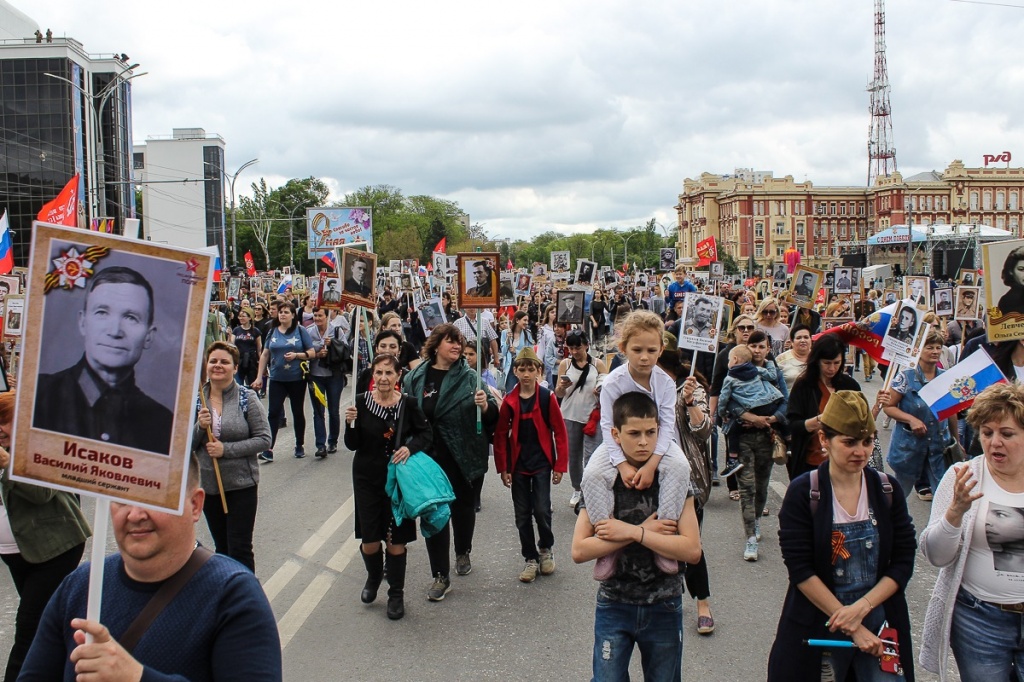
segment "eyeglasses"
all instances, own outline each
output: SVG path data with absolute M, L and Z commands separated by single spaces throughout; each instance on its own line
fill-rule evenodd
M 737 331 L 753 331 L 757 328 L 753 325 L 741 325 L 736 327 Z
M 767 316 L 773 316 L 777 315 L 779 311 L 777 310 L 765 310 L 764 309 L 763 314 Z
M 565 340 L 565 344 L 569 346 L 577 346 L 584 345 L 587 341 L 585 332 L 581 330 L 572 330 L 567 333 Z

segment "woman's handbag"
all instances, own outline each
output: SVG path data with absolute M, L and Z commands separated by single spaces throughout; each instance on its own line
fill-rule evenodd
M 788 450 L 787 445 L 780 435 L 773 429 L 772 432 L 772 456 L 774 464 L 785 465 L 788 463 Z
M 584 435 L 593 437 L 597 435 L 601 417 L 600 412 L 600 408 L 596 407 L 592 411 L 587 423 L 583 427 L 582 431 Z
M 946 470 L 953 465 L 967 460 L 966 454 L 958 442 L 954 439 L 943 448 L 943 457 Z

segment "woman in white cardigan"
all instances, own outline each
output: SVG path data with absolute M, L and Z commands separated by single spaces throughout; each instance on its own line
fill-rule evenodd
M 1024 650 L 1018 637 L 1024 624 L 1024 386 L 1015 383 L 990 386 L 976 400 L 967 419 L 978 432 L 984 454 L 947 470 L 936 492 L 929 521 L 919 543 L 928 561 L 941 568 L 926 614 L 920 661 L 924 668 L 938 674 L 945 681 L 948 655 L 952 649 L 962 680 L 1024 680 Z

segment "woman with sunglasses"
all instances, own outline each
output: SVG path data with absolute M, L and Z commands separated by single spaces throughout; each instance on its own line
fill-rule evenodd
M 761 302 L 757 309 L 756 318 L 758 328 L 768 336 L 771 342 L 771 350 L 774 355 L 779 355 L 784 351 L 789 335 L 789 327 L 779 321 L 781 307 L 778 300 L 773 297 L 768 297 Z
M 569 472 L 573 491 L 569 504 L 574 508 L 580 499 L 583 470 L 591 455 L 602 442 L 601 430 L 597 427 L 592 435 L 586 435 L 585 429 L 599 403 L 599 387 L 609 369 L 601 359 L 592 358 L 589 353 L 590 345 L 584 330 L 572 330 L 566 334 L 565 344 L 569 352 L 569 357 L 561 361 L 558 367 L 554 393 L 560 402 L 568 436 Z
M 718 399 L 728 370 L 728 358 L 729 352 L 738 345 L 746 344 L 750 336 L 757 328 L 753 317 L 742 313 L 733 320 L 727 337 L 728 341 L 720 350 L 715 362 L 710 392 L 709 407 L 709 412 L 712 416 L 717 414 Z M 727 483 L 730 500 L 739 501 L 740 497 L 737 481 L 734 476 L 727 476 Z M 712 448 L 712 462 L 713 470 L 717 470 L 718 458 L 717 459 L 718 441 L 717 433 L 713 433 L 711 438 Z M 714 482 L 718 480 L 716 472 Z

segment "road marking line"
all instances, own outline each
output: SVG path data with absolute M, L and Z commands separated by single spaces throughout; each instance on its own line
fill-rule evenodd
M 299 571 L 301 567 L 298 563 L 290 559 L 288 559 L 263 586 L 264 591 L 267 597 L 268 601 L 272 602 L 294 577 Z
M 285 648 L 326 594 L 335 580 L 337 576 L 324 572 L 316 576 L 278 623 L 281 647 Z
M 355 555 L 361 543 L 355 537 L 354 532 L 346 540 L 343 544 L 327 563 L 327 567 L 339 573 L 342 573 Z
M 786 485 L 778 481 L 771 481 L 770 484 L 771 489 L 775 491 L 780 497 L 784 499 L 786 495 L 788 488 Z
M 323 524 L 302 546 L 296 553 L 301 559 L 310 559 L 352 514 L 354 509 L 354 497 L 350 496 Z

